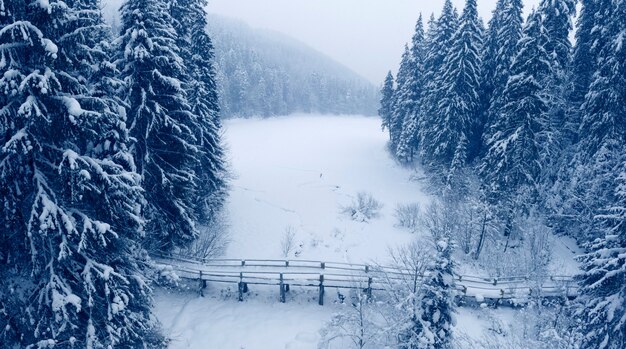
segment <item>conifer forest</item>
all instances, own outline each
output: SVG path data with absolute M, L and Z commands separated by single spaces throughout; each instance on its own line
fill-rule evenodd
M 626 349 L 626 0 L 366 0 L 0 0 L 0 349 L 147 348 L 244 349 Z

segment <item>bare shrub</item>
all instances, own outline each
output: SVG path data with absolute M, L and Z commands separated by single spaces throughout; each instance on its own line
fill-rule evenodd
M 226 248 L 230 241 L 228 220 L 225 214 L 222 213 L 217 215 L 210 226 L 201 226 L 199 229 L 199 237 L 188 247 L 180 251 L 183 256 L 204 259 L 208 259 L 220 257 L 224 254 Z
M 448 203 L 444 204 L 438 202 L 434 202 L 426 208 L 425 212 L 422 213 L 419 218 L 419 225 L 433 237 L 434 241 L 438 241 L 444 239 L 449 239 L 454 237 L 458 234 L 461 223 L 461 216 L 458 210 L 455 206 Z
M 281 252 L 283 257 L 287 258 L 296 247 L 296 229 L 292 226 L 288 225 L 285 229 L 283 237 L 281 241 Z
M 383 204 L 379 201 L 374 198 L 371 193 L 365 192 L 359 192 L 355 200 L 348 206 L 342 208 L 342 213 L 348 215 L 352 219 L 356 221 L 362 222 L 366 222 L 374 218 L 379 217 Z
M 385 335 L 385 320 L 378 310 L 379 305 L 371 300 L 364 293 L 356 292 L 355 298 L 351 304 L 343 304 L 343 308 L 341 312 L 334 314 L 329 322 L 320 331 L 321 339 L 318 345 L 319 349 L 341 348 L 360 349 L 372 349 L 385 347 L 385 342 L 389 340 Z
M 421 208 L 419 203 L 411 203 L 409 204 L 398 204 L 395 210 L 394 216 L 396 217 L 398 227 L 405 228 L 411 230 L 411 232 L 415 232 L 419 225 Z

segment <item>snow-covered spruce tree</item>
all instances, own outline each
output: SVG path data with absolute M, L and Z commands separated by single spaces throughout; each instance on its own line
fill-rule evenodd
M 393 98 L 395 90 L 394 87 L 394 79 L 393 75 L 391 71 L 389 71 L 386 77 L 380 92 L 381 96 L 380 103 L 380 107 L 378 113 L 382 120 L 382 129 L 389 128 L 391 124 L 392 113 L 393 103 Z
M 396 89 L 394 92 L 391 117 L 388 127 L 390 136 L 390 149 L 394 155 L 399 144 L 404 118 L 404 117 L 412 112 L 414 103 L 411 99 L 411 90 L 413 76 L 412 72 L 413 62 L 411 52 L 408 45 L 405 45 L 405 49 L 402 58 L 401 63 L 396 78 Z
M 563 198 L 562 218 L 558 221 L 561 229 L 571 231 L 580 242 L 590 242 L 605 235 L 604 227 L 594 218 L 599 211 L 614 204 L 614 196 L 611 190 L 614 177 L 621 165 L 624 141 L 626 137 L 626 122 L 623 116 L 626 111 L 626 95 L 624 91 L 626 84 L 626 51 L 622 44 L 625 25 L 618 14 L 620 2 L 614 1 L 598 14 L 598 29 L 601 33 L 601 38 L 596 41 L 597 44 L 604 43 L 598 56 L 598 69 L 595 73 L 581 110 L 583 116 L 580 131 L 580 137 L 574 158 L 575 168 L 570 177 L 565 179 L 570 181 L 563 191 Z
M 597 62 L 596 39 L 599 33 L 594 29 L 596 25 L 596 16 L 600 6 L 600 1 L 596 0 L 582 0 L 580 13 L 578 17 L 576 36 L 576 44 L 574 48 L 572 57 L 571 80 L 571 84 L 572 90 L 569 95 L 569 100 L 574 110 L 580 108 L 591 84 L 593 75 L 597 69 Z
M 198 197 L 198 178 L 196 170 L 199 166 L 199 143 L 193 126 L 196 120 L 190 105 L 181 80 L 186 77 L 184 63 L 180 56 L 176 41 L 177 34 L 174 29 L 167 2 L 160 0 L 127 0 L 121 8 L 122 28 L 117 58 L 126 86 L 124 97 L 129 107 L 127 115 L 130 134 L 134 141 L 131 148 L 145 190 L 147 227 L 146 246 L 153 252 L 167 252 L 178 246 L 185 246 L 197 237 L 197 220 L 196 208 Z
M 454 303 L 455 291 L 453 283 L 453 272 L 452 249 L 449 239 L 443 236 L 434 236 L 436 252 L 434 263 L 424 287 L 425 289 L 422 301 L 422 322 L 425 326 L 422 330 L 420 341 L 416 348 L 441 349 L 452 348 L 452 327 L 454 324 L 454 317 L 455 307 Z
M 503 98 L 505 102 L 497 113 L 498 119 L 493 128 L 493 135 L 487 144 L 488 150 L 481 166 L 481 174 L 490 189 L 493 201 L 510 199 L 521 188 L 525 186 L 534 187 L 538 181 L 541 169 L 540 153 L 541 147 L 538 136 L 542 131 L 548 109 L 544 96 L 544 82 L 550 72 L 549 57 L 543 46 L 547 39 L 541 16 L 536 11 L 529 16 L 524 28 L 523 36 L 519 43 L 519 52 L 512 65 L 511 74 L 504 92 Z
M 424 292 L 424 274 L 430 267 L 434 256 L 433 247 L 430 240 L 416 240 L 406 245 L 390 250 L 391 263 L 399 272 L 398 276 L 384 275 L 387 304 L 382 308 L 384 317 L 388 320 L 387 326 L 389 335 L 396 339 L 396 346 L 400 348 L 419 348 L 419 344 L 433 343 L 429 338 L 424 338 L 424 328 L 428 328 L 428 323 L 422 319 L 422 303 Z
M 0 192 L 3 202 L 0 218 L 0 276 L 5 281 L 0 288 L 0 340 L 6 348 L 57 348 L 160 347 L 165 345 L 150 312 L 150 291 L 138 270 L 136 255 L 141 251 L 138 245 L 143 225 L 141 217 L 142 193 L 132 159 L 126 149 L 127 136 L 121 112 L 103 87 L 108 85 L 105 71 L 96 67 L 106 66 L 106 54 L 97 47 L 103 25 L 96 2 L 51 1 L 0 1 L 0 131 L 3 137 L 0 149 Z
M 506 3 L 510 0 L 497 0 L 495 9 L 492 12 L 492 16 L 488 23 L 488 27 L 485 32 L 483 40 L 482 62 L 481 73 L 482 71 L 481 91 L 485 110 L 488 108 L 495 86 L 496 66 L 497 68 L 496 57 L 499 51 L 498 42 L 499 31 L 503 26 L 504 22 L 502 18 Z
M 567 96 L 569 92 L 567 77 L 571 64 L 571 45 L 569 34 L 572 28 L 572 22 L 575 11 L 576 0 L 542 0 L 538 10 L 541 15 L 547 35 L 547 41 L 544 46 L 550 57 L 551 69 L 549 77 L 545 82 L 546 91 L 550 91 L 545 97 L 548 103 L 549 111 L 549 119 L 542 135 L 542 160 L 545 165 L 542 174 L 543 182 L 551 187 L 560 166 L 558 161 L 563 154 L 563 149 L 568 147 L 573 141 L 579 122 L 576 117 L 576 113 L 569 112 L 567 102 Z
M 576 0 L 542 0 L 537 12 L 541 13 L 545 29 L 546 28 L 548 40 L 545 46 L 546 51 L 554 58 L 556 66 L 554 70 L 558 73 L 560 78 L 563 77 L 570 64 L 572 46 L 569 38 L 569 34 L 573 27 L 572 22 L 576 9 Z
M 581 258 L 585 272 L 582 276 L 581 285 L 581 294 L 575 303 L 576 315 L 579 320 L 577 331 L 584 334 L 582 348 L 616 349 L 623 348 L 626 338 L 626 161 L 622 166 L 622 170 L 615 183 L 615 192 L 616 202 L 611 206 L 606 208 L 605 212 L 597 217 L 603 222 L 606 228 L 606 235 L 596 240 L 588 245 L 590 252 Z
M 562 129 L 569 135 L 568 143 L 562 145 L 563 150 L 559 159 L 560 167 L 550 192 L 551 196 L 547 202 L 555 213 L 552 219 L 557 230 L 561 232 L 565 232 L 585 241 L 589 241 L 599 237 L 594 233 L 590 234 L 590 240 L 584 237 L 598 221 L 594 219 L 595 210 L 608 204 L 599 193 L 611 186 L 612 177 L 602 176 L 605 171 L 613 171 L 617 163 L 609 158 L 614 158 L 611 142 L 601 145 L 599 139 L 605 137 L 600 134 L 591 135 L 586 131 L 595 123 L 594 129 L 602 131 L 602 120 L 603 110 L 612 109 L 616 101 L 607 101 L 612 106 L 602 106 L 606 97 L 612 94 L 606 89 L 609 85 L 607 79 L 612 68 L 606 67 L 601 77 L 597 75 L 608 56 L 612 55 L 611 48 L 606 48 L 615 38 L 615 32 L 610 33 L 608 25 L 612 22 L 615 6 L 613 1 L 604 1 L 584 0 L 579 19 L 572 65 L 568 78 L 568 86 L 570 90 L 567 94 L 569 106 L 567 121 Z M 597 77 L 598 79 L 593 91 L 590 90 Z
M 503 93 L 510 75 L 511 66 L 517 53 L 518 43 L 521 38 L 523 21 L 522 16 L 523 3 L 519 0 L 500 0 L 490 22 L 489 33 L 485 42 L 483 61 L 483 71 L 482 90 L 484 94 L 486 111 L 483 132 L 483 144 L 493 135 L 491 128 L 498 118 L 497 113 L 503 102 Z
M 445 59 L 439 84 L 434 94 L 438 102 L 437 107 L 432 116 L 434 123 L 427 129 L 423 131 L 423 138 L 428 141 L 424 146 L 427 162 L 437 167 L 449 168 L 453 157 L 470 159 L 478 152 L 480 121 L 480 98 L 478 94 L 480 86 L 480 76 L 482 39 L 480 30 L 476 4 L 476 0 L 467 0 L 460 21 L 459 28 L 451 40 L 452 46 L 449 53 Z M 455 156 L 455 150 L 460 149 L 458 145 L 464 137 L 468 141 L 467 154 L 463 156 Z
M 179 10 L 173 11 L 176 22 L 180 24 L 176 31 L 182 43 L 188 43 L 188 48 L 182 50 L 182 57 L 185 63 L 187 79 L 184 85 L 194 118 L 193 123 L 190 127 L 194 133 L 198 150 L 198 164 L 196 168 L 197 193 L 198 197 L 195 203 L 196 215 L 200 223 L 209 224 L 222 207 L 226 194 L 226 172 L 225 157 L 221 140 L 221 123 L 219 113 L 219 104 L 217 92 L 216 74 L 214 64 L 213 44 L 206 31 L 207 21 L 205 9 L 207 0 L 177 0 L 172 7 Z M 270 101 L 264 98 L 263 103 L 267 104 Z
M 426 44 L 424 68 L 424 81 L 425 87 L 422 99 L 421 114 L 418 127 L 419 131 L 419 154 L 423 161 L 430 161 L 432 157 L 432 149 L 428 145 L 433 143 L 432 134 L 438 126 L 438 121 L 436 117 L 438 110 L 438 104 L 441 98 L 438 90 L 442 83 L 442 79 L 444 62 L 452 47 L 452 39 L 458 28 L 458 18 L 455 9 L 450 0 L 446 0 L 440 17 L 435 22 L 432 17 L 429 23 L 429 28 L 426 37 Z
M 412 161 L 417 150 L 419 138 L 418 129 L 422 95 L 424 86 L 424 68 L 425 44 L 423 21 L 421 13 L 417 22 L 412 40 L 411 54 L 412 58 L 412 78 L 408 87 L 409 91 L 402 97 L 411 100 L 409 111 L 404 117 L 402 126 L 402 130 L 396 151 L 396 157 L 402 162 L 407 163 Z

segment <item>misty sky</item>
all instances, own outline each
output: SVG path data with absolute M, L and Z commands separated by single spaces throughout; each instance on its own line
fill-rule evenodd
M 403 49 L 404 43 L 410 40 L 419 12 L 423 13 L 426 21 L 433 11 L 437 16 L 445 0 L 210 0 L 207 11 L 242 20 L 255 27 L 275 30 L 287 34 L 330 56 L 378 85 L 384 78 L 388 70 L 396 71 Z M 479 15 L 487 22 L 497 0 L 478 0 Z M 528 13 L 532 7 L 536 7 L 540 0 L 524 0 L 525 12 Z M 461 13 L 465 0 L 452 0 Z M 110 3 L 108 8 L 118 6 L 122 0 L 103 0 Z
M 411 38 L 418 15 L 422 12 L 427 20 L 431 13 L 439 14 L 445 0 L 210 0 L 208 11 L 243 20 L 253 26 L 276 30 L 295 37 L 340 62 L 377 84 L 382 81 L 388 70 L 396 70 L 405 44 Z M 479 15 L 486 21 L 491 17 L 491 12 L 495 6 L 496 0 L 478 0 Z M 524 0 L 525 13 L 538 4 L 540 0 Z M 452 0 L 460 12 L 465 0 Z

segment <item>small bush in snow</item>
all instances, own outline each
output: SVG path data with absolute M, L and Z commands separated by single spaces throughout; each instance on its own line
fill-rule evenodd
M 218 213 L 210 226 L 199 227 L 200 233 L 198 239 L 180 253 L 185 256 L 204 259 L 209 259 L 219 257 L 223 254 L 227 246 L 230 241 L 230 237 L 228 233 L 228 225 L 226 217 L 222 213 Z
M 419 225 L 420 215 L 420 205 L 417 203 L 411 203 L 409 204 L 398 204 L 395 210 L 394 214 L 396 218 L 397 222 L 397 226 L 411 230 L 414 233 Z
M 295 239 L 296 235 L 296 231 L 294 227 L 292 226 L 287 226 L 284 233 L 283 237 L 281 241 L 281 252 L 283 256 L 283 257 L 288 258 L 291 253 L 294 249 L 296 244 Z
M 359 192 L 356 198 L 351 205 L 342 208 L 342 213 L 346 214 L 352 219 L 356 221 L 362 222 L 366 222 L 371 219 L 379 217 L 383 204 L 372 196 L 372 194 L 365 192 Z

